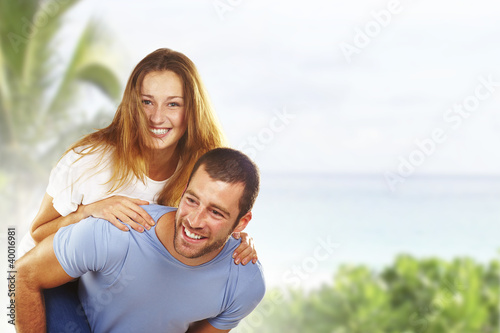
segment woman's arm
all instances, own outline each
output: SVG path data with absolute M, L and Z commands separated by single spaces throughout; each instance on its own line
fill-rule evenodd
M 52 202 L 53 198 L 46 193 L 43 198 L 40 208 L 32 223 L 30 230 L 31 235 L 35 242 L 37 244 L 49 236 L 56 233 L 60 228 L 77 222 L 85 218 L 83 211 L 79 206 L 78 210 L 64 217 L 59 214 L 53 206 Z
M 54 207 L 52 203 L 53 198 L 46 193 L 44 197 L 40 208 L 31 226 L 30 231 L 32 237 L 37 244 L 47 237 L 57 232 L 60 228 L 80 221 L 90 216 L 101 218 L 107 220 L 120 229 L 127 232 L 130 229 L 119 221 L 121 221 L 127 224 L 135 230 L 140 232 L 144 231 L 144 227 L 148 229 L 154 224 L 154 220 L 144 209 L 139 206 L 148 204 L 148 201 L 119 196 L 115 196 L 101 200 L 91 204 L 78 206 L 77 210 L 65 216 L 61 216 Z

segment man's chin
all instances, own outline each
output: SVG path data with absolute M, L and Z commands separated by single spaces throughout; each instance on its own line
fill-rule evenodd
M 191 249 L 187 246 L 182 244 L 184 242 L 182 240 L 174 242 L 174 248 L 177 253 L 182 256 L 188 259 L 195 259 L 200 257 L 204 255 L 206 251 L 201 250 L 197 250 Z

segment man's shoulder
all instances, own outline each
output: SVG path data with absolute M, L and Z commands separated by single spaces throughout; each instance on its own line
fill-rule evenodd
M 216 317 L 209 319 L 211 325 L 219 329 L 229 329 L 233 328 L 257 306 L 264 296 L 266 289 L 263 268 L 258 260 L 256 264 L 250 263 L 244 265 L 240 264 L 236 265 L 233 260 L 231 254 L 224 259 L 230 271 L 227 281 L 223 306 L 223 311 Z M 232 245 L 230 248 L 234 252 L 233 246 L 239 245 L 240 241 L 231 238 L 226 245 Z
M 151 204 L 147 205 L 144 205 L 140 207 L 144 208 L 147 213 L 156 221 L 162 216 L 167 213 L 172 212 L 177 210 L 177 208 L 173 207 L 165 206 L 157 204 Z
M 128 243 L 132 231 L 126 232 L 119 229 L 107 220 L 90 216 L 91 217 L 86 218 L 75 224 L 65 227 L 71 229 L 71 233 L 76 237 L 90 240 L 93 239 L 97 242 L 111 242 Z M 159 218 L 169 212 L 176 211 L 176 208 L 154 204 L 141 206 L 153 217 L 153 219 L 157 222 Z
M 127 233 L 120 230 L 109 222 L 103 219 L 90 216 L 76 223 L 62 228 L 56 233 L 61 235 L 59 236 L 71 237 L 72 241 L 79 239 L 90 241 L 94 239 L 97 241 L 101 240 L 103 238 L 107 238 L 122 235 Z
M 107 221 L 90 217 L 77 223 L 60 229 L 56 234 L 53 242 L 54 252 L 59 262 L 68 275 L 74 277 L 78 277 L 90 271 L 98 272 L 102 272 L 108 275 L 119 270 L 123 262 L 127 255 L 130 242 L 130 232 L 123 232 Z
M 54 242 L 64 244 L 68 248 L 70 247 L 76 250 L 90 249 L 105 253 L 112 253 L 117 254 L 124 253 L 128 247 L 130 242 L 130 232 L 124 232 L 106 220 L 97 218 L 91 216 L 77 223 L 61 228 L 56 234 Z
M 250 285 L 254 286 L 256 284 L 261 285 L 263 289 L 265 286 L 264 273 L 262 265 L 260 261 L 254 264 L 251 262 L 245 265 L 240 264 L 236 265 L 232 257 L 232 254 L 236 248 L 240 245 L 241 241 L 231 237 L 228 241 L 227 247 L 224 252 L 228 254 L 226 259 L 231 268 L 231 274 L 234 276 L 232 277 L 237 279 L 239 287 L 243 287 Z
M 238 268 L 238 279 L 239 283 L 245 284 L 249 284 L 253 285 L 259 283 L 264 286 L 265 282 L 264 275 L 264 271 L 261 263 L 262 262 L 258 261 L 254 264 L 251 262 L 245 265 L 240 264 L 236 265 L 232 263 L 234 265 Z

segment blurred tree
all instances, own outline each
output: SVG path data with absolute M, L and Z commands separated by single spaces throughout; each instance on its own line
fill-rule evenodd
M 76 140 L 79 136 L 105 124 L 102 120 L 103 113 L 95 112 L 95 118 L 86 119 L 75 105 L 84 88 L 91 86 L 99 88 L 103 94 L 115 102 L 118 98 L 121 90 L 121 85 L 112 68 L 108 44 L 96 21 L 91 20 L 86 26 L 74 45 L 65 40 L 64 47 L 69 49 L 68 56 L 62 55 L 61 39 L 60 34 L 64 19 L 70 8 L 74 7 L 78 0 L 49 0 L 45 1 L 29 0 L 0 0 L 0 190 L 3 213 L 7 209 L 19 212 L 29 193 L 39 184 L 47 180 L 50 169 L 70 143 Z M 7 221 L 3 223 L 17 224 L 17 221 Z M 112 115 L 108 114 L 105 118 L 110 119 Z
M 499 332 L 498 306 L 500 299 L 500 261 L 492 260 L 488 265 L 480 264 L 469 258 L 460 258 L 450 262 L 436 258 L 418 259 L 403 254 L 396 259 L 394 264 L 377 274 L 364 266 L 343 266 L 337 271 L 332 285 L 325 285 L 308 293 L 300 290 L 288 290 L 274 289 L 267 293 L 263 301 L 251 315 L 243 321 L 237 332 L 242 332 L 361 333 L 441 333 Z

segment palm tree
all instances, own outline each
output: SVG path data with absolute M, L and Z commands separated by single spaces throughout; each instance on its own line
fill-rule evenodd
M 91 130 L 103 112 L 97 113 L 95 117 L 82 123 L 83 113 L 75 107 L 83 88 L 91 86 L 99 88 L 111 101 L 117 101 L 122 86 L 114 72 L 106 42 L 96 21 L 90 20 L 77 40 L 68 58 L 59 54 L 62 41 L 60 35 L 63 19 L 79 0 L 0 0 L 0 203 L 0 211 L 6 212 L 7 206 L 12 213 L 21 212 L 20 208 L 36 185 L 45 183 L 51 167 L 67 146 L 80 135 Z M 19 222 L 6 221 L 1 223 L 15 224 Z

